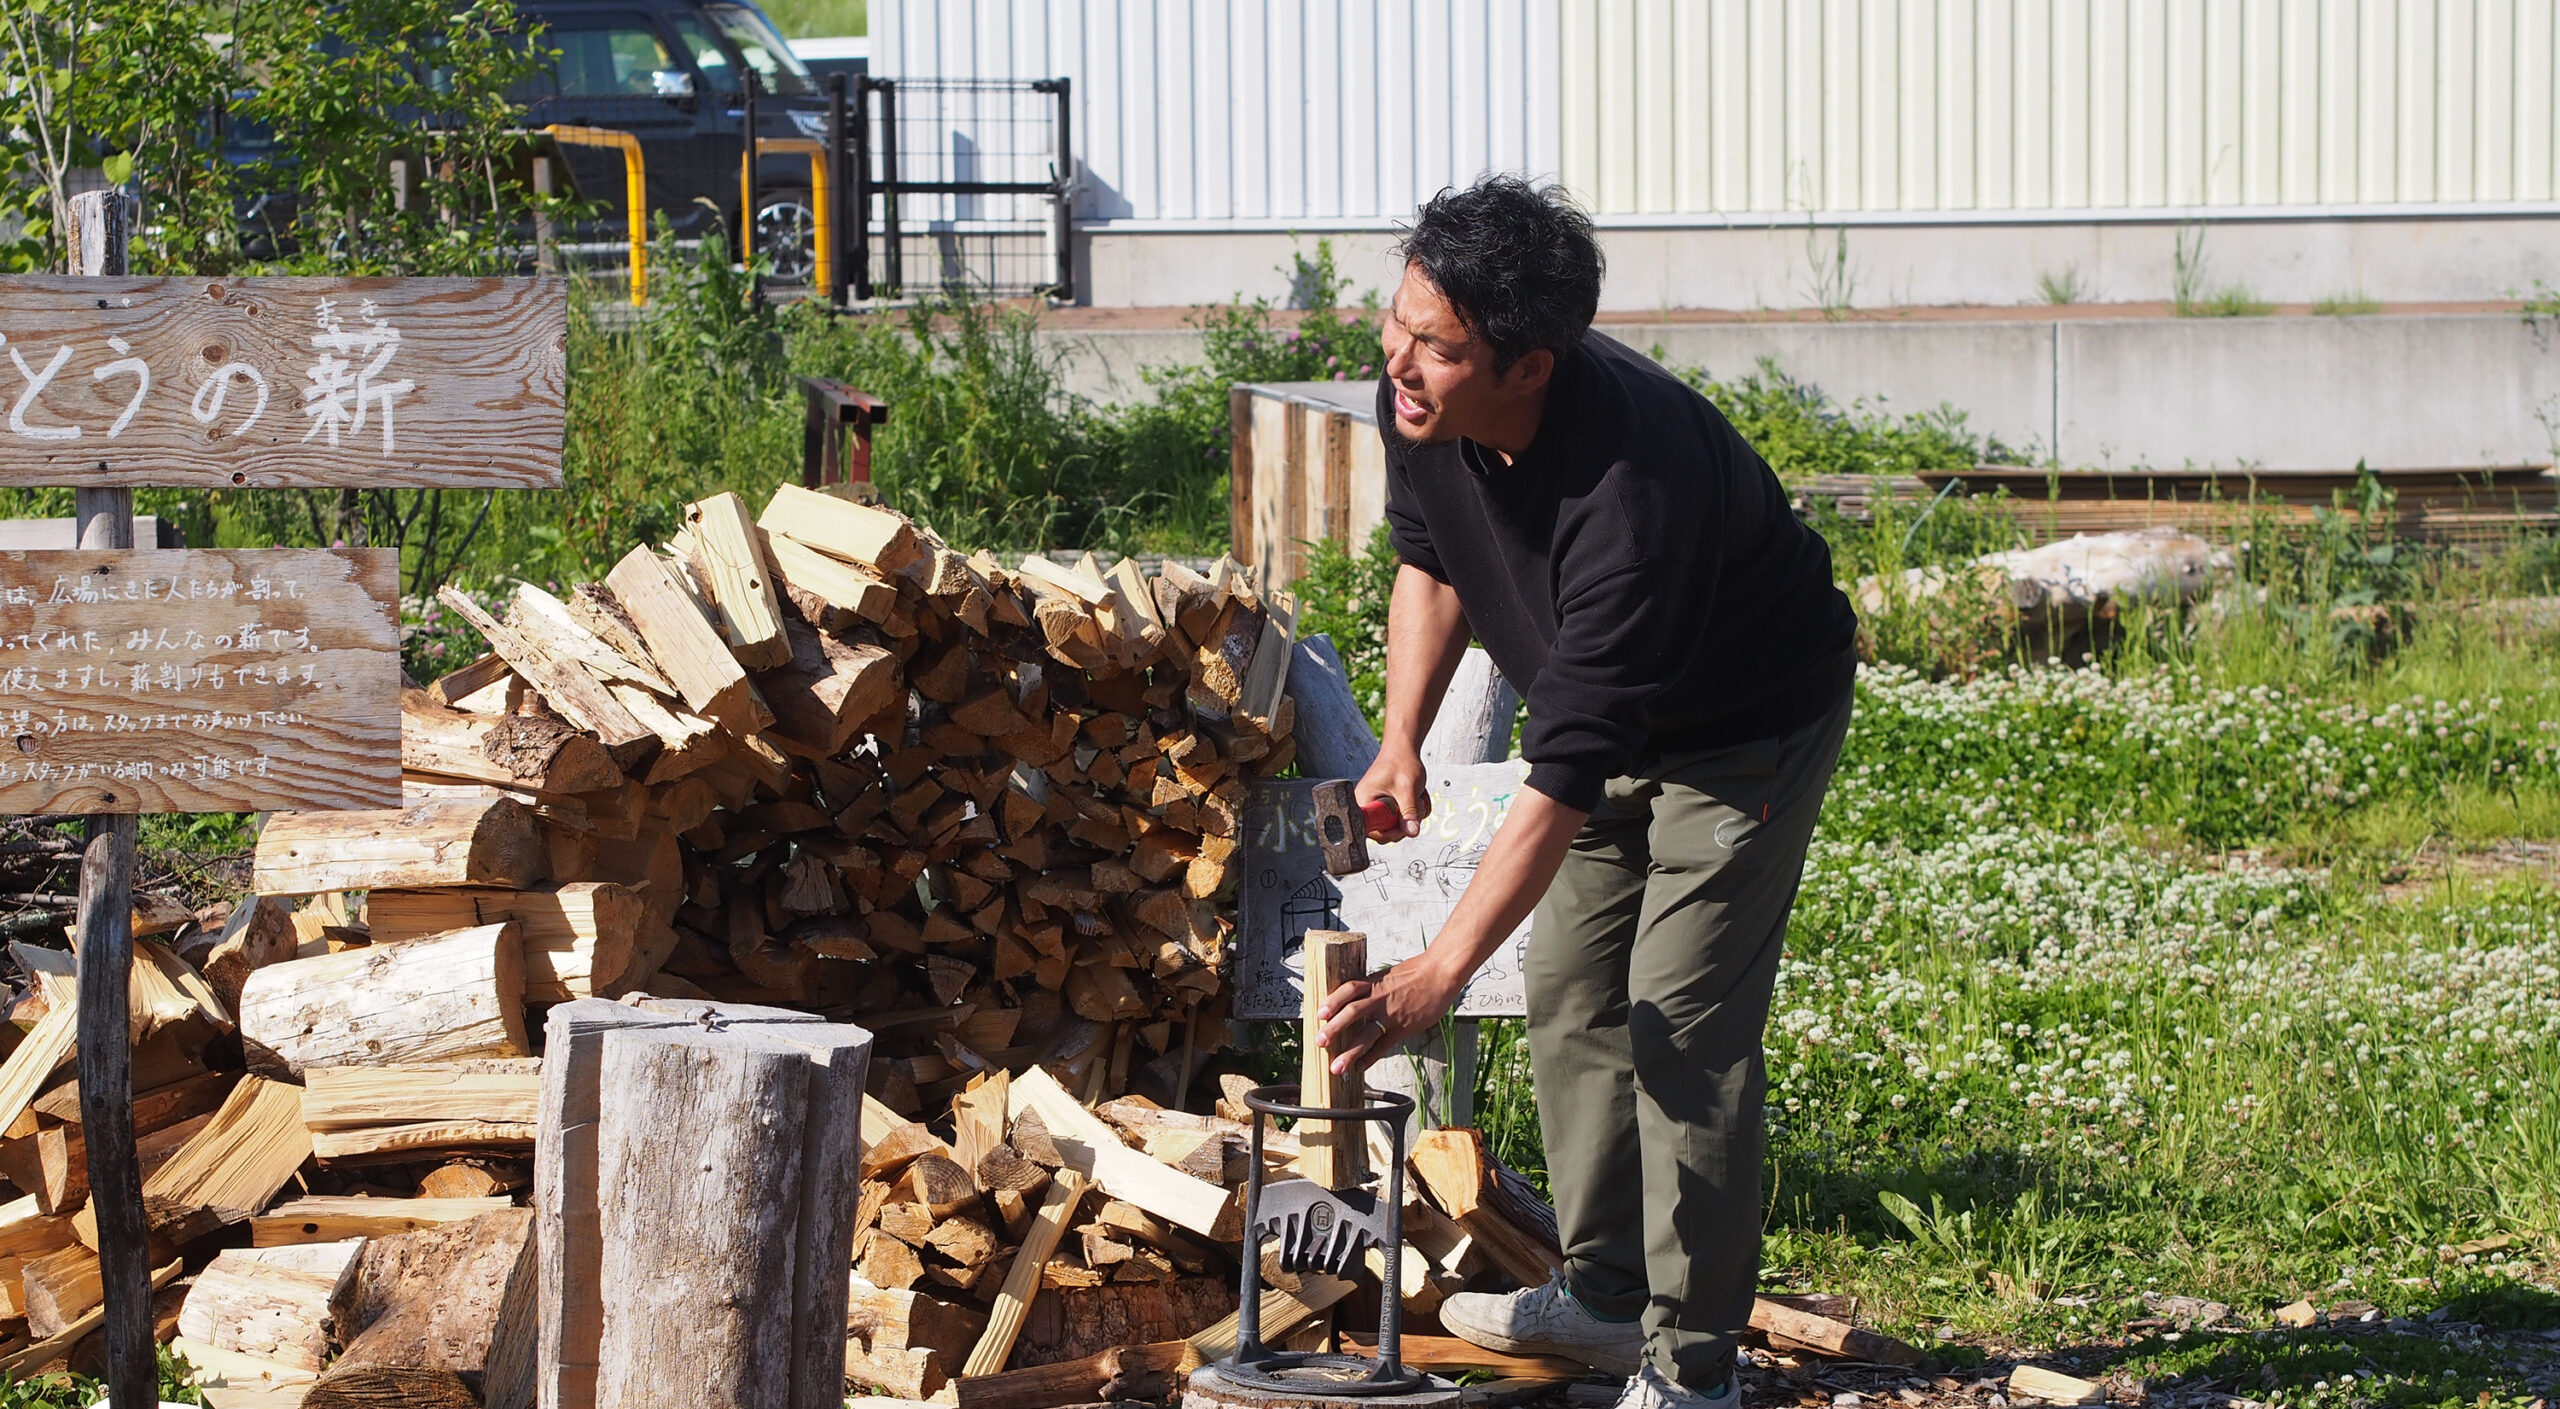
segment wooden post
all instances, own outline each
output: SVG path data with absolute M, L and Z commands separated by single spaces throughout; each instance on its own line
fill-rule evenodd
M 537 270 L 542 273 L 557 273 L 558 259 L 555 224 L 547 206 L 537 206 L 534 221 Z M 537 196 L 546 199 L 554 195 L 556 186 L 553 159 L 546 155 L 537 155 L 532 160 L 533 187 Z
M 76 933 L 80 943 L 77 1057 L 87 1168 L 98 1227 L 107 1379 L 112 1409 L 148 1409 L 158 1403 L 150 1254 L 133 1130 L 129 997 L 132 960 L 131 898 L 139 818 L 130 812 L 90 816 L 81 868 Z M 126 207 L 121 190 L 86 193 L 73 199 L 72 275 L 119 276 L 126 272 Z M 84 548 L 134 548 L 132 491 L 127 488 L 76 488 L 77 543 Z
M 1300 1105 L 1341 1108 L 1363 1104 L 1366 1088 L 1359 1072 L 1335 1075 L 1330 1068 L 1334 1053 L 1318 1045 L 1317 1036 L 1322 1024 L 1317 1015 L 1324 997 L 1340 984 L 1367 973 L 1366 935 L 1331 931 L 1309 931 L 1304 940 L 1305 967 Z M 1349 1189 L 1367 1179 L 1366 1122 L 1307 1120 L 1297 1128 L 1302 1148 L 1297 1164 L 1300 1174 L 1329 1189 Z

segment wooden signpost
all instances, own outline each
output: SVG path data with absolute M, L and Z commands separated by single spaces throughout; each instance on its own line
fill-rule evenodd
M 132 879 L 139 813 L 393 806 L 398 798 L 397 554 L 362 550 L 134 551 L 131 486 L 557 488 L 564 417 L 566 295 L 559 279 L 125 278 L 125 198 L 101 191 L 73 198 L 72 275 L 0 277 L 0 485 L 74 487 L 78 549 L 0 554 L 0 813 L 88 813 L 74 941 L 79 954 L 77 1065 L 87 1164 L 97 1224 L 109 1401 L 117 1409 L 157 1404 L 149 1245 L 133 1139 L 129 1013 Z

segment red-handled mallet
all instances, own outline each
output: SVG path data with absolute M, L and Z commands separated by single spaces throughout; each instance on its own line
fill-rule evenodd
M 1360 811 L 1366 826 L 1367 839 L 1385 841 L 1402 839 L 1403 818 L 1393 798 L 1381 796 L 1361 804 Z
M 1401 834 L 1402 816 L 1394 800 L 1381 797 L 1362 803 L 1357 799 L 1353 780 L 1337 780 L 1316 784 L 1311 793 L 1319 837 L 1329 873 L 1337 877 L 1357 874 L 1368 869 L 1367 840 L 1389 840 Z

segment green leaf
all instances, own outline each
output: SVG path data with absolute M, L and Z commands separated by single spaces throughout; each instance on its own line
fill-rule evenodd
M 108 182 L 113 185 L 121 185 L 131 179 L 135 159 L 131 152 L 108 155 L 103 161 L 102 168 Z

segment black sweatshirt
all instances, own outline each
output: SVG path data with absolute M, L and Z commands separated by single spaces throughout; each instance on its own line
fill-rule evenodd
M 1471 630 L 1529 705 L 1522 747 L 1530 786 L 1577 811 L 1593 809 L 1606 783 L 1649 755 L 1771 738 L 1811 723 L 1840 699 L 1854 673 L 1852 607 L 1833 583 L 1828 545 L 1795 517 L 1777 477 L 1706 398 L 1651 360 L 1594 331 L 1558 364 L 1534 442 L 1513 464 L 1468 440 L 1419 446 L 1399 433 L 1390 383 L 1381 378 L 1378 415 L 1387 455 L 1387 515 L 1398 556 L 1456 589 Z

